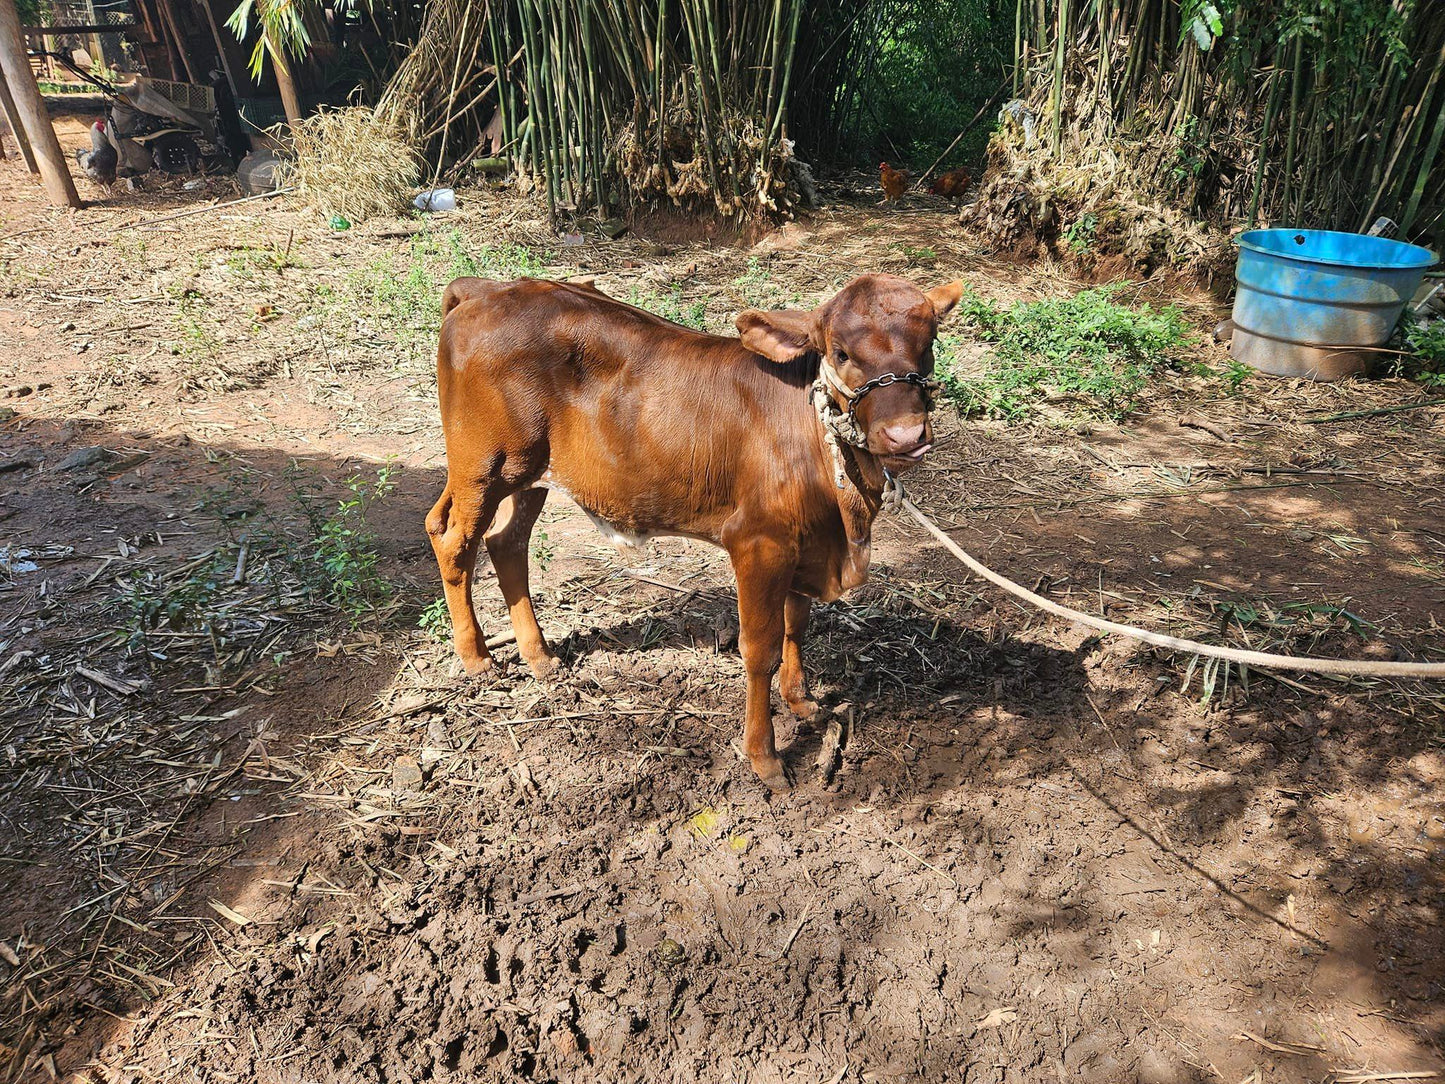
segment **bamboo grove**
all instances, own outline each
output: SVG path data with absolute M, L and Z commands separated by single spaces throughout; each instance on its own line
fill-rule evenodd
M 799 197 L 806 174 L 794 157 L 795 145 L 833 160 L 861 150 L 864 129 L 878 108 L 867 96 L 889 82 L 878 70 L 901 32 L 930 33 L 922 20 L 932 9 L 921 0 L 430 0 L 421 34 L 380 97 L 378 108 L 385 118 L 403 123 L 415 144 L 439 172 L 487 152 L 505 153 L 526 179 L 544 188 L 553 207 L 611 211 L 649 201 L 732 216 L 784 214 Z M 1011 0 L 957 0 L 972 13 L 976 38 L 986 38 L 991 23 L 1011 20 Z M 984 61 L 991 90 L 1007 71 L 1006 41 L 990 39 Z
M 440 165 L 491 149 L 505 150 L 521 173 L 543 187 L 551 206 L 608 212 L 620 206 L 655 200 L 732 215 L 777 212 L 792 193 L 786 174 L 792 153 L 783 126 L 804 0 L 757 2 L 706 0 L 431 0 L 421 39 L 383 95 L 378 111 L 404 121 L 417 144 Z
M 1101 177 L 1137 204 L 1160 205 L 1212 226 L 1269 221 L 1355 229 L 1388 214 L 1407 232 L 1437 232 L 1445 209 L 1445 19 L 1437 0 L 907 0 L 428 0 L 421 34 L 380 97 L 379 112 L 402 123 L 437 175 L 491 154 L 503 155 L 558 208 L 611 214 L 641 204 L 673 205 L 732 216 L 785 214 L 799 196 L 798 155 L 837 160 L 875 151 L 859 133 L 879 111 L 878 94 L 927 94 L 927 86 L 888 86 L 888 65 L 905 41 L 943 25 L 971 27 L 941 53 L 976 71 L 977 106 L 1019 98 L 1037 129 L 1023 173 Z
M 1378 214 L 1389 215 L 1405 233 L 1437 233 L 1445 206 L 1445 161 L 1440 154 L 1445 128 L 1445 7 L 1435 0 L 1124 0 L 1016 0 L 1014 15 L 1015 94 L 1027 98 L 1038 114 L 1043 155 L 1057 162 L 1081 165 L 1120 161 L 1134 192 L 1187 207 L 1194 217 L 1222 225 L 1265 221 L 1355 230 L 1367 228 Z

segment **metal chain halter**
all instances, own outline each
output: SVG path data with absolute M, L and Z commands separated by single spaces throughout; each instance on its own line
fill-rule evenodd
M 811 388 L 813 404 L 834 459 L 834 478 L 837 489 L 844 489 L 847 481 L 842 444 L 867 450 L 867 439 L 856 419 L 856 406 L 871 391 L 901 382 L 923 389 L 926 410 L 933 410 L 933 396 L 941 386 L 939 382 L 916 372 L 904 373 L 886 373 L 867 381 L 855 389 L 847 386 L 825 357 L 820 359 L 818 376 Z M 885 511 L 896 511 L 904 497 L 901 482 L 884 467 L 885 486 L 883 496 Z M 830 391 L 835 391 L 849 403 L 846 412 L 833 401 Z

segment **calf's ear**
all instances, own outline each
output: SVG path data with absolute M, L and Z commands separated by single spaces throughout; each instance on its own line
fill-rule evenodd
M 785 363 L 798 359 L 813 349 L 812 335 L 815 324 L 815 313 L 787 310 L 745 310 L 738 315 L 735 322 L 744 345 L 747 349 L 777 363 Z
M 964 283 L 960 280 L 954 281 L 934 288 L 926 292 L 926 296 L 932 305 L 939 320 L 944 319 L 958 303 L 964 291 Z

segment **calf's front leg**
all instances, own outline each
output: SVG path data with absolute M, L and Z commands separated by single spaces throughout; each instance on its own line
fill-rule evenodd
M 746 670 L 747 685 L 744 730 L 744 750 L 760 779 L 775 790 L 786 790 L 789 786 L 786 769 L 776 750 L 770 699 L 772 677 L 783 659 L 784 611 L 795 561 L 785 548 L 769 540 L 753 540 L 729 549 L 738 585 L 739 646 Z
M 790 590 L 786 598 L 782 660 L 779 676 L 780 693 L 792 712 L 800 718 L 807 719 L 818 711 L 818 705 L 810 697 L 802 660 L 802 647 L 808 629 L 812 600 L 805 595 Z

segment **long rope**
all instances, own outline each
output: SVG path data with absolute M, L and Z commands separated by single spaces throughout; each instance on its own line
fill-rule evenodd
M 1344 660 L 1290 656 L 1217 646 L 1171 636 L 1107 620 L 1051 601 L 989 569 L 965 551 L 910 500 L 904 497 L 900 505 L 956 558 L 973 572 L 1009 593 L 1043 610 L 1107 633 L 1129 637 L 1155 646 L 1262 668 L 1353 676 L 1445 679 L 1445 663 L 1428 663 L 1360 660 Z

